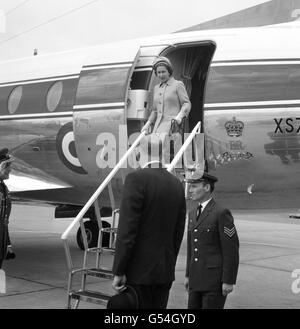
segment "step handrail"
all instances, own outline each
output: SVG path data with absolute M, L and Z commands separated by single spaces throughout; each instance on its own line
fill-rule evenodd
M 131 154 L 135 149 L 138 144 L 141 140 L 146 134 L 147 133 L 147 129 L 145 129 L 138 137 L 127 151 L 123 156 L 118 163 L 109 174 L 97 189 L 88 201 L 65 231 L 62 235 L 61 238 L 63 240 L 67 240 L 70 233 L 75 226 L 80 221 L 88 210 L 96 200 L 100 194 L 107 186 L 111 180 L 122 166 Z M 150 126 L 150 122 L 148 122 L 147 125 Z M 147 128 L 146 125 L 145 128 Z
M 91 206 L 96 200 L 100 194 L 109 183 L 116 173 L 121 167 L 134 150 L 142 138 L 145 136 L 147 129 L 145 129 L 138 137 L 128 150 L 123 156 L 119 162 L 109 174 L 98 188 L 91 197 L 75 218 L 62 235 L 61 238 L 62 240 L 66 240 L 74 227 L 83 217 L 88 210 Z M 200 120 L 189 135 L 189 136 L 176 155 L 167 169 L 170 173 L 172 171 L 189 145 L 192 141 L 195 136 L 200 130 L 201 123 Z M 150 125 L 149 121 L 147 125 Z
M 85 214 L 96 200 L 102 192 L 108 185 L 112 179 L 125 162 L 135 149 L 141 140 L 147 133 L 150 123 L 148 121 L 147 125 L 143 131 L 138 137 L 127 151 L 123 156 L 118 163 L 100 185 L 75 218 L 67 228 L 62 235 L 61 238 L 63 242 L 66 254 L 67 260 L 67 265 L 70 272 L 73 268 L 73 265 L 69 247 L 67 241 L 70 233 L 73 229 L 83 218 Z M 182 156 L 192 141 L 196 134 L 200 133 L 201 122 L 199 121 L 190 134 L 176 155 L 171 163 L 167 168 L 167 171 L 171 172 Z

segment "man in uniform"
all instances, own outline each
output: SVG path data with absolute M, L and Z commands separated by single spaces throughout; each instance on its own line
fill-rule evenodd
M 198 206 L 189 212 L 189 219 L 187 243 L 187 260 L 185 286 L 189 294 L 188 303 L 188 309 L 220 309 L 224 308 L 227 295 L 233 291 L 233 287 L 236 282 L 239 262 L 239 241 L 233 218 L 231 212 L 227 209 L 221 206 L 214 200 L 212 195 L 217 178 L 207 173 L 201 174 L 196 172 L 190 177 L 185 177 L 189 185 L 189 198 Z
M 11 202 L 8 190 L 4 182 L 4 180 L 8 179 L 11 168 L 12 157 L 9 155 L 7 147 L 0 150 L 0 268 L 2 267 L 2 263 L 4 259 L 16 258 L 14 253 L 13 253 L 11 248 L 9 235 L 8 228 L 8 222 L 11 209 Z
M 143 169 L 140 169 L 128 174 L 125 181 L 121 205 L 113 269 L 114 276 L 113 287 L 116 291 L 120 291 L 127 284 L 134 288 L 138 296 L 139 308 L 166 309 L 170 289 L 175 277 L 175 265 L 184 233 L 186 209 L 184 191 L 182 184 L 179 180 L 165 169 L 159 161 L 159 155 L 156 151 L 151 157 L 150 162 L 145 163 L 148 157 L 141 156 L 141 165 Z M 158 147 L 158 142 L 153 141 L 151 151 Z M 147 144 L 144 149 L 148 149 Z

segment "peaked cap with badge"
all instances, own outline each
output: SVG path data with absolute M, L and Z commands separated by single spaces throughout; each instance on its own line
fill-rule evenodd
M 203 181 L 206 181 L 212 183 L 216 183 L 218 180 L 218 178 L 205 172 L 199 171 L 200 170 L 196 170 L 194 171 L 190 171 L 186 172 L 185 179 L 188 183 L 195 183 Z

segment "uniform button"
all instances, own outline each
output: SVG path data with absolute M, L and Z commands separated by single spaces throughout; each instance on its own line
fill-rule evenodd
M 197 252 L 198 250 L 196 247 L 194 251 Z
M 194 232 L 198 232 L 197 228 L 196 230 L 195 228 Z
M 194 242 L 197 242 L 198 240 L 199 239 L 194 239 Z
M 207 232 L 210 232 L 210 229 L 207 229 Z
M 195 262 L 199 261 L 198 260 L 198 258 L 195 258 Z

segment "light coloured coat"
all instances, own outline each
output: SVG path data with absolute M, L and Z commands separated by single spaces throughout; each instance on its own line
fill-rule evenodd
M 154 89 L 154 97 L 152 109 L 149 120 L 153 125 L 154 123 L 153 133 L 169 133 L 171 125 L 171 121 L 176 117 L 182 120 L 183 117 L 188 116 L 191 108 L 191 104 L 185 87 L 182 81 L 177 80 L 173 77 L 169 77 L 171 78 L 165 83 L 156 85 Z

